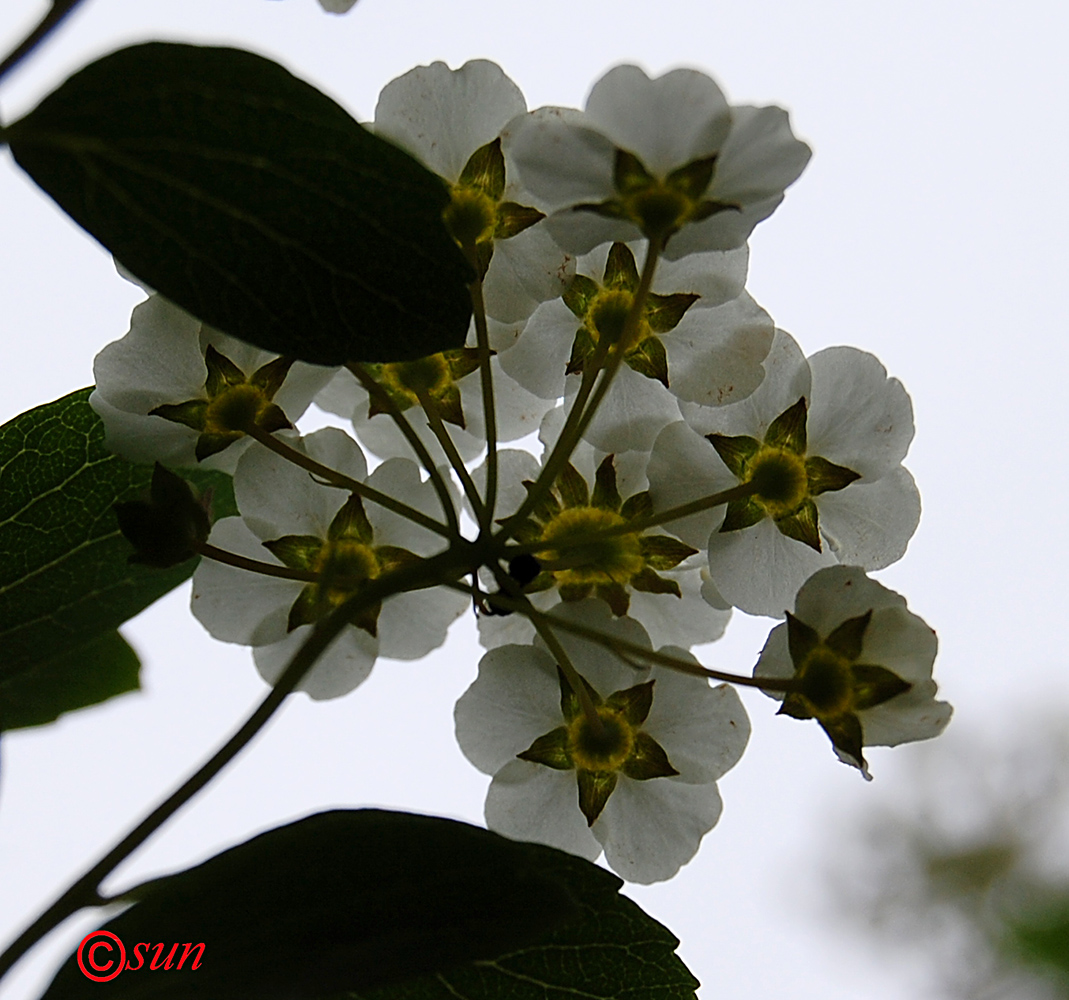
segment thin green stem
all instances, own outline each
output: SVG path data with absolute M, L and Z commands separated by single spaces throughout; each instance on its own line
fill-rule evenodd
M 485 506 L 482 498 L 438 411 L 434 400 L 425 394 L 419 393 L 420 402 L 428 421 L 428 425 L 438 441 L 454 472 L 457 476 L 481 527 L 485 520 Z
M 304 582 L 317 582 L 319 578 L 315 573 L 252 559 L 219 548 L 208 543 L 201 543 L 193 547 L 202 556 L 241 569 L 268 576 Z
M 449 526 L 456 535 L 460 534 L 458 517 L 449 488 L 426 446 L 389 393 L 379 384 L 364 365 L 350 362 L 346 367 L 382 411 L 388 414 L 415 453 L 426 471 L 438 498 Z
M 450 539 L 457 537 L 448 526 L 437 521 L 420 511 L 357 480 L 331 469 L 254 424 L 250 423 L 244 430 L 250 436 L 281 457 L 320 478 L 330 484 L 350 491 L 420 525 L 426 529 Z
M 472 571 L 472 551 L 468 542 L 455 542 L 450 548 L 435 556 L 404 567 L 370 582 L 314 626 L 310 635 L 293 656 L 273 689 L 238 730 L 211 758 L 53 902 L 0 956 L 0 979 L 36 943 L 69 916 L 84 907 L 97 905 L 103 900 L 98 891 L 100 882 L 204 787 L 253 740 L 346 625 L 364 609 L 395 594 L 447 582 Z
M 487 453 L 486 464 L 486 492 L 479 519 L 480 532 L 488 535 L 492 529 L 498 489 L 498 465 L 496 409 L 487 318 L 481 277 L 469 286 L 472 303 L 478 350 Z
M 650 239 L 640 279 L 619 338 L 611 345 L 602 337 L 588 367 L 584 367 L 582 382 L 558 438 L 533 486 L 517 511 L 507 519 L 498 533 L 498 537 L 509 538 L 517 525 L 529 514 L 552 486 L 564 468 L 609 389 L 629 346 L 637 334 L 652 284 L 663 242 Z M 600 369 L 600 378 L 595 382 Z
M 84 0 L 53 0 L 52 6 L 42 19 L 26 37 L 0 64 L 0 81 L 53 32 L 62 22 Z

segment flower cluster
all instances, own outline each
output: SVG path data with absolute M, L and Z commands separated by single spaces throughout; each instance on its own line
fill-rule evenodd
M 193 581 L 193 612 L 217 639 L 250 645 L 257 668 L 269 683 L 281 683 L 299 650 L 329 627 L 336 638 L 296 681 L 314 699 L 344 695 L 366 679 L 378 655 L 415 660 L 443 643 L 451 623 L 471 608 L 488 651 L 455 714 L 459 747 L 492 780 L 485 810 L 491 828 L 606 861 L 629 880 L 667 879 L 692 857 L 722 811 L 716 782 L 743 754 L 750 726 L 733 685 L 754 685 L 782 701 L 782 714 L 819 723 L 840 758 L 868 774 L 863 748 L 933 737 L 947 724 L 950 709 L 934 699 L 934 633 L 893 593 L 864 575 L 901 558 L 920 518 L 919 494 L 903 462 L 914 431 L 910 397 L 875 357 L 850 347 L 831 348 L 809 357 L 746 292 L 749 233 L 777 207 L 811 155 L 779 107 L 733 106 L 707 75 L 683 69 L 652 79 L 635 66 L 617 67 L 596 83 L 583 110 L 547 107 L 529 113 L 520 89 L 494 64 L 475 60 L 454 71 L 441 63 L 415 69 L 384 87 L 371 127 L 438 174 L 450 197 L 441 220 L 471 265 L 473 318 L 466 346 L 413 361 L 320 368 L 265 354 L 206 327 L 154 293 L 135 310 L 129 334 L 98 356 L 93 401 L 117 453 L 179 469 L 203 463 L 232 473 L 239 515 L 186 531 L 172 549 L 203 556 Z M 752 677 L 707 670 L 690 650 L 721 637 L 733 609 L 787 620 L 773 629 Z M 296 424 L 312 401 L 349 424 L 302 436 Z M 543 451 L 500 447 L 537 432 Z M 127 512 L 125 520 L 154 525 L 168 519 Z

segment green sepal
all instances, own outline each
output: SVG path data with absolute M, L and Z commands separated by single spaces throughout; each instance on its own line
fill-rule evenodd
M 805 454 L 807 447 L 807 400 L 802 396 L 798 401 L 774 419 L 769 426 L 764 437 L 765 446 L 781 447 L 801 456 Z
M 196 460 L 200 462 L 209 457 L 222 451 L 230 445 L 244 436 L 243 432 L 237 431 L 230 431 L 219 433 L 207 433 L 199 435 L 194 452 Z
M 494 236 L 494 240 L 504 240 L 519 234 L 534 225 L 545 217 L 544 213 L 532 207 L 523 205 L 513 202 L 503 202 L 498 207 Z
M 516 755 L 520 759 L 534 763 L 541 764 L 556 770 L 572 770 L 574 767 L 567 749 L 568 735 L 568 727 L 561 726 L 535 739 L 528 749 Z
M 788 636 L 788 650 L 796 672 L 800 669 L 810 655 L 821 643 L 820 638 L 817 631 L 787 610 L 786 617 Z
M 613 454 L 609 454 L 600 463 L 595 474 L 595 483 L 590 502 L 593 507 L 615 513 L 620 511 L 622 502 L 618 489 Z
M 657 336 L 652 336 L 644 339 L 627 353 L 625 357 L 625 362 L 633 371 L 646 377 L 660 382 L 665 388 L 669 388 L 669 379 L 667 355 L 664 346 Z
M 814 717 L 811 709 L 807 700 L 797 693 L 788 693 L 776 715 L 783 715 L 800 720 L 808 720 Z
M 660 777 L 668 777 L 680 774 L 672 765 L 664 748 L 646 732 L 640 732 L 635 734 L 633 751 L 621 769 L 625 775 L 635 780 L 647 780 Z
M 645 316 L 651 330 L 655 333 L 666 333 L 674 330 L 692 305 L 701 297 L 697 294 L 687 293 L 678 293 L 667 295 L 659 295 L 651 292 L 648 296 Z
M 846 620 L 830 633 L 825 641 L 825 645 L 849 661 L 856 661 L 861 653 L 864 637 L 872 616 L 871 608 L 866 614 Z
M 149 411 L 147 415 L 154 415 L 197 431 L 203 431 L 205 425 L 208 401 L 201 399 L 194 399 L 181 403 L 160 405 Z
M 477 274 L 480 280 L 485 278 L 488 272 L 493 257 L 495 244 L 493 239 L 489 239 L 476 244 L 475 249 L 475 266 Z
M 630 725 L 635 726 L 641 725 L 647 718 L 653 702 L 653 692 L 655 681 L 651 680 L 613 693 L 605 701 L 606 706 L 618 711 Z
M 459 348 L 459 349 L 443 352 L 443 357 L 447 362 L 452 378 L 457 381 L 477 370 L 480 365 L 480 354 L 478 348 Z M 491 350 L 491 354 L 497 353 Z
M 655 179 L 636 155 L 622 149 L 616 148 L 614 163 L 614 187 L 617 192 L 624 195 L 641 190 L 655 183 Z
M 591 827 L 603 810 L 612 792 L 616 787 L 618 776 L 616 772 L 593 772 L 581 770 L 577 772 L 579 808 Z
M 323 540 L 313 535 L 290 535 L 267 541 L 261 544 L 285 566 L 292 569 L 312 571 L 324 545 Z
M 287 621 L 287 633 L 293 632 L 297 628 L 305 625 L 314 624 L 321 616 L 321 603 L 318 585 L 314 584 L 307 584 L 300 592 L 290 608 Z
M 846 467 L 837 465 L 819 456 L 815 456 L 806 459 L 805 466 L 810 496 L 815 496 L 821 493 L 840 490 L 860 478 L 860 474 Z
M 582 705 L 565 674 L 558 665 L 557 672 L 560 691 L 560 706 L 563 717 L 569 723 L 583 713 Z M 602 705 L 602 698 L 582 675 L 577 675 L 592 703 L 596 707 Z
M 658 594 L 666 594 L 681 598 L 681 590 L 677 581 L 663 578 L 648 566 L 633 576 L 630 582 L 632 588 L 637 591 Z
M 859 711 L 872 708 L 910 690 L 912 685 L 891 671 L 881 666 L 866 664 L 856 664 L 851 668 L 854 681 L 853 694 L 854 705 Z
M 461 394 L 457 385 L 453 383 L 435 396 L 426 398 L 425 405 L 433 406 L 440 420 L 463 429 L 467 428 L 464 415 Z
M 419 562 L 422 557 L 402 547 L 386 545 L 388 546 L 378 546 L 373 550 L 382 571 L 389 572 Z
M 603 284 L 605 288 L 616 288 L 633 292 L 637 290 L 640 281 L 639 272 L 633 254 L 626 244 L 621 242 L 614 242 L 611 247 L 607 258 L 603 276 Z
M 779 531 L 784 535 L 807 545 L 820 553 L 822 549 L 819 531 L 818 514 L 816 506 L 812 500 L 807 499 L 793 513 L 781 518 L 775 519 L 774 523 Z
M 748 461 L 761 449 L 761 443 L 752 437 L 744 436 L 728 436 L 716 434 L 710 434 L 705 436 L 730 472 L 737 478 L 742 479 L 745 474 Z
M 178 565 L 194 557 L 198 547 L 206 541 L 210 532 L 210 494 L 205 500 L 197 496 L 186 480 L 156 462 L 147 497 L 143 499 L 116 503 L 113 508 L 122 534 L 136 549 L 127 562 L 163 569 Z
M 249 379 L 249 383 L 261 389 L 267 399 L 272 400 L 283 384 L 295 360 L 291 357 L 279 357 L 257 369 Z
M 627 522 L 651 515 L 653 511 L 653 504 L 648 490 L 630 496 L 622 504 L 619 512 Z
M 616 583 L 607 584 L 599 584 L 595 589 L 596 596 L 608 604 L 614 616 L 623 617 L 629 612 L 630 598 L 626 588 L 622 584 Z
M 246 384 L 247 380 L 244 372 L 232 361 L 216 349 L 213 345 L 209 344 L 206 349 L 205 362 L 207 373 L 205 385 L 205 390 L 210 400 L 228 388 L 238 385 Z
M 333 518 L 327 532 L 328 539 L 335 541 L 345 538 L 354 538 L 364 544 L 370 545 L 373 541 L 374 535 L 372 526 L 367 517 L 361 498 L 357 494 L 352 493 Z
M 578 319 L 585 320 L 587 314 L 592 303 L 600 292 L 600 286 L 592 279 L 584 275 L 576 274 L 567 289 L 562 296 L 562 301 Z
M 568 362 L 565 371 L 565 375 L 580 374 L 584 371 L 587 360 L 595 353 L 595 345 L 588 329 L 584 326 L 577 330 L 572 346 Z
M 710 185 L 716 166 L 717 154 L 695 160 L 671 172 L 667 178 L 667 185 L 685 195 L 689 200 L 698 201 Z
M 738 204 L 711 200 L 703 200 L 688 213 L 688 222 L 701 222 L 721 212 L 729 211 L 742 212 L 742 206 Z
M 458 179 L 458 186 L 475 188 L 485 194 L 495 202 L 499 202 L 504 193 L 506 178 L 505 163 L 501 148 L 500 137 L 475 150 L 469 158 Z
M 594 589 L 593 583 L 572 583 L 559 585 L 558 591 L 562 602 L 569 603 L 580 601 L 590 596 Z
M 534 504 L 531 513 L 536 520 L 544 523 L 550 520 L 561 512 L 561 507 L 560 503 L 550 490 L 545 490 L 542 495 Z M 530 480 L 524 480 L 521 485 L 530 493 L 535 487 L 537 482 Z M 524 541 L 533 540 L 540 537 L 540 532 L 536 528 L 536 533 L 532 539 L 520 539 Z M 516 538 L 520 537 L 517 528 Z
M 761 505 L 751 498 L 744 498 L 738 500 L 730 501 L 726 506 L 724 521 L 718 529 L 720 533 L 746 529 L 762 521 L 768 515 Z
M 590 504 L 588 484 L 584 478 L 569 461 L 564 467 L 558 478 L 557 487 L 564 509 L 586 507 Z
M 648 566 L 655 570 L 666 570 L 673 569 L 688 557 L 696 554 L 698 550 L 673 537 L 664 535 L 654 535 L 652 536 L 642 536 L 639 540 L 642 553 Z
M 257 419 L 257 426 L 268 433 L 273 433 L 280 430 L 291 429 L 293 425 L 288 419 L 283 411 L 277 404 L 271 403 L 261 413 Z
M 861 722 L 855 713 L 845 713 L 832 719 L 818 718 L 819 723 L 831 740 L 835 748 L 853 760 L 858 768 L 864 772 L 868 769 L 864 759 L 862 742 L 863 738 Z

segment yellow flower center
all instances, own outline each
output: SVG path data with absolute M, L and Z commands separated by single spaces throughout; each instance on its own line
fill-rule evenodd
M 797 679 L 807 701 L 812 705 L 814 713 L 817 717 L 833 718 L 853 710 L 854 688 L 852 668 L 849 661 L 826 646 L 820 645 L 811 651 L 804 661 L 797 675 Z
M 447 390 L 454 379 L 448 362 L 441 352 L 408 362 L 384 363 L 377 373 L 377 380 L 392 397 L 413 406 L 418 404 L 420 395 L 435 397 Z
M 771 518 L 779 518 L 794 512 L 809 495 L 809 487 L 804 458 L 792 451 L 775 446 L 764 446 L 747 463 L 744 482 L 753 483 L 757 490 L 754 498 L 767 512 Z
M 576 507 L 563 510 L 546 523 L 542 537 L 547 547 L 536 554 L 539 560 L 551 566 L 555 563 L 567 564 L 552 570 L 557 584 L 562 586 L 586 584 L 602 585 L 612 583 L 625 584 L 644 569 L 645 561 L 637 533 L 626 533 L 603 537 L 596 537 L 604 530 L 627 524 L 620 514 L 593 507 Z
M 497 203 L 480 188 L 472 186 L 457 186 L 452 189 L 451 200 L 443 212 L 443 219 L 453 238 L 463 247 L 470 247 L 493 240 L 497 219 Z
M 601 733 L 597 732 L 589 719 L 581 713 L 567 726 L 567 751 L 575 767 L 579 770 L 594 772 L 613 772 L 618 770 L 626 763 L 634 748 L 635 730 L 619 713 L 605 706 L 599 706 L 596 710 L 601 726 Z
M 248 383 L 227 387 L 208 402 L 205 413 L 204 434 L 230 434 L 243 432 L 245 428 L 256 423 L 266 409 L 271 405 L 271 401 L 261 388 Z
M 333 541 L 327 541 L 319 551 L 313 569 L 319 576 L 318 597 L 333 607 L 338 606 L 369 580 L 380 575 L 380 563 L 372 547 L 352 538 L 341 538 Z

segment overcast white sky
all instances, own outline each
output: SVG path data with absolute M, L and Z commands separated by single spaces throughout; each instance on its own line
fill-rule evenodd
M 655 74 L 681 64 L 711 72 L 735 102 L 782 103 L 816 153 L 806 173 L 752 240 L 750 291 L 809 353 L 842 342 L 875 352 L 913 395 L 918 430 L 907 463 L 923 492 L 924 516 L 904 561 L 879 575 L 939 632 L 936 676 L 957 711 L 953 725 L 979 730 L 1028 703 L 1069 704 L 1064 635 L 1066 536 L 1066 268 L 1069 225 L 1067 109 L 1069 14 L 1055 3 L 816 0 L 541 0 L 524 4 L 469 0 L 362 0 L 346 18 L 329 17 L 311 0 L 88 0 L 55 39 L 0 91 L 4 119 L 10 121 L 86 60 L 122 45 L 152 38 L 241 45 L 277 59 L 368 120 L 382 85 L 418 63 L 495 58 L 525 91 L 529 104 L 582 104 L 591 83 L 612 64 L 633 60 Z M 682 953 L 711 998 L 917 1000 L 909 967 L 877 959 L 863 939 L 822 916 L 819 874 L 851 832 L 841 815 L 862 812 L 903 779 L 911 749 L 871 752 L 872 786 L 835 761 L 818 727 L 773 716 L 774 702 L 746 695 L 755 731 L 747 755 L 721 785 L 726 811 L 694 862 L 670 883 L 632 893 L 683 940 Z M 188 614 L 183 588 L 124 629 L 144 659 L 144 692 L 39 730 L 5 736 L 0 794 L 0 939 L 6 939 L 225 737 L 264 691 L 246 650 L 213 643 Z M 122 869 L 113 886 L 192 863 L 289 818 L 330 806 L 388 805 L 480 821 L 486 780 L 465 762 L 452 739 L 452 703 L 473 678 L 479 652 L 464 621 L 445 650 L 418 665 L 381 662 L 357 694 L 324 705 L 297 698 L 265 736 Z M 115 276 L 108 256 L 71 224 L 0 153 L 0 305 L 7 362 L 0 366 L 0 420 L 90 383 L 95 351 L 124 333 L 139 292 Z M 770 624 L 738 618 L 725 641 L 705 651 L 708 664 L 748 672 Z M 0 48 L 6 49 L 47 7 L 42 1 L 7 0 L 0 8 Z M 39 960 L 4 984 L 2 1000 L 36 996 L 45 973 Z M 84 921 L 42 952 L 55 957 L 84 933 Z

